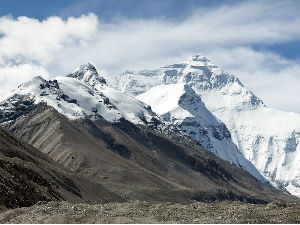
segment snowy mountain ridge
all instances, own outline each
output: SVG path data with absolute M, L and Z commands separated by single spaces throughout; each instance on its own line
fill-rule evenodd
M 181 83 L 189 85 L 201 98 L 208 110 L 224 123 L 229 130 L 231 134 L 233 142 L 237 145 L 239 150 L 247 159 L 253 163 L 263 176 L 275 186 L 283 190 L 287 190 L 291 193 L 300 196 L 300 149 L 299 145 L 300 123 L 300 116 L 295 113 L 284 112 L 266 107 L 261 99 L 260 99 L 244 86 L 236 76 L 224 72 L 209 60 L 201 55 L 197 55 L 189 58 L 184 62 L 162 67 L 158 69 L 137 71 L 126 71 L 114 79 L 113 85 L 122 91 L 134 96 L 140 95 L 154 87 L 160 85 L 179 84 Z
M 219 120 L 206 108 L 199 95 L 198 96 L 189 85 L 182 83 L 177 84 L 161 85 L 152 88 L 148 91 L 142 94 L 137 96 L 137 99 L 151 105 L 151 107 L 154 111 L 165 119 L 173 124 L 181 130 L 185 132 L 207 149 L 219 157 L 233 164 L 246 170 L 258 179 L 266 183 L 266 181 L 257 170 L 239 151 L 231 139 L 231 135 L 224 123 Z
M 105 79 L 99 76 L 96 70 L 86 70 L 87 66 L 94 68 L 90 63 L 82 66 L 73 73 L 65 77 L 59 77 L 48 81 L 39 76 L 32 79 L 22 84 L 14 91 L 0 99 L 0 109 L 1 113 L 0 118 L 1 122 L 7 122 L 11 113 L 24 110 L 32 104 L 37 104 L 44 101 L 49 105 L 53 107 L 60 113 L 66 116 L 70 119 L 76 119 L 93 116 L 95 113 L 100 115 L 110 122 L 114 122 L 122 118 L 126 119 L 137 124 L 151 123 L 151 119 L 159 119 L 146 105 L 133 98 L 126 95 L 106 85 Z
M 27 82 L 21 84 L 18 88 L 7 95 L 0 98 L 0 124 L 4 126 L 14 120 L 30 111 L 33 106 L 41 102 L 45 102 L 54 108 L 60 113 L 64 115 L 71 120 L 86 118 L 92 119 L 100 116 L 112 123 L 118 122 L 123 118 L 135 124 L 139 124 L 144 125 L 158 132 L 171 136 L 175 135 L 186 140 L 191 140 L 191 138 L 183 132 L 179 130 L 172 124 L 164 120 L 152 111 L 150 106 L 143 103 L 134 98 L 127 95 L 107 85 L 105 79 L 100 75 L 92 64 L 88 63 L 82 65 L 72 73 L 64 77 L 57 77 L 52 80 L 46 80 L 40 76 L 35 77 Z M 176 140 L 179 142 L 182 140 Z

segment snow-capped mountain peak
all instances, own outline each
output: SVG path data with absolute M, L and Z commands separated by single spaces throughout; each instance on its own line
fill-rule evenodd
M 180 63 L 175 64 L 162 67 L 158 69 L 137 71 L 126 71 L 119 76 L 116 77 L 112 85 L 118 89 L 131 95 L 136 96 L 146 91 L 155 86 L 162 84 L 168 84 L 185 83 L 190 85 L 194 90 L 206 103 L 209 109 L 216 109 L 221 110 L 229 107 L 232 109 L 241 109 L 255 107 L 262 107 L 264 106 L 263 102 L 243 85 L 237 77 L 231 74 L 224 72 L 209 60 L 203 56 L 199 55 L 195 55 Z
M 88 63 L 82 65 L 71 73 L 65 77 L 57 77 L 52 80 L 47 80 L 39 76 L 35 77 L 19 86 L 16 90 L 5 96 L 0 99 L 0 123 L 4 123 L 14 119 L 27 110 L 33 105 L 41 102 L 45 102 L 56 109 L 60 113 L 66 116 L 70 119 L 76 119 L 94 116 L 96 114 L 100 115 L 109 122 L 115 122 L 122 118 L 138 124 L 151 123 L 152 118 L 159 120 L 153 112 L 147 106 L 136 99 L 125 94 L 107 85 L 105 79 L 99 75 L 94 65 Z
M 183 62 L 186 63 L 188 65 L 207 65 L 216 66 L 216 65 L 212 63 L 209 59 L 202 55 L 198 54 L 193 56 L 192 56 L 188 58 Z
M 71 73 L 72 74 L 67 75 L 67 77 L 77 78 L 77 79 L 82 81 L 87 84 L 91 85 L 93 87 L 100 87 L 100 88 L 105 85 L 106 85 L 106 82 L 104 78 L 98 74 L 98 73 L 94 65 L 90 63 L 86 63 L 88 64 L 83 64 L 78 68 Z

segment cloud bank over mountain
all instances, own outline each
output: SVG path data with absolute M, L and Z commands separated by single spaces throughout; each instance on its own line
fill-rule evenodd
M 299 41 L 299 12 L 293 1 L 264 2 L 260 1 L 251 1 L 210 8 L 197 8 L 184 19 L 178 21 L 170 20 L 165 17 L 142 19 L 117 17 L 114 21 L 101 21 L 98 16 L 92 13 L 83 15 L 79 17 L 69 17 L 65 19 L 58 17 L 50 17 L 41 21 L 33 18 L 4 16 L 0 18 L 0 81 L 2 85 L 0 95 L 4 94 L 13 89 L 21 82 L 25 81 L 34 76 L 41 75 L 47 78 L 54 74 L 67 74 L 73 67 L 91 60 L 99 69 L 104 70 L 112 77 L 126 69 L 141 69 L 147 67 L 152 68 L 182 60 L 191 55 L 201 53 L 205 55 L 225 70 L 235 74 L 269 106 L 283 110 L 299 112 L 299 103 L 295 96 L 299 96 L 299 78 L 300 66 L 297 60 L 288 58 L 269 47 Z

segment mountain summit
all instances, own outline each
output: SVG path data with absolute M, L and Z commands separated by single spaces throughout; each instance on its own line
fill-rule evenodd
M 67 75 L 67 77 L 77 78 L 77 79 L 89 84 L 90 85 L 94 87 L 98 85 L 102 85 L 106 84 L 106 82 L 104 78 L 98 74 L 98 73 L 94 65 L 90 63 L 86 63 L 88 64 L 83 64 L 78 68 L 71 73 L 72 74 Z
M 293 194 L 300 196 L 300 166 L 299 162 L 300 154 L 300 119 L 298 114 L 280 111 L 266 107 L 262 101 L 243 85 L 237 77 L 231 74 L 224 72 L 209 60 L 200 55 L 196 55 L 189 58 L 183 62 L 162 67 L 158 69 L 135 71 L 126 71 L 115 78 L 114 86 L 124 92 L 134 96 L 140 95 L 160 85 L 183 84 L 189 85 L 201 99 L 210 112 L 226 125 L 231 134 L 231 138 L 245 158 L 252 162 L 264 177 L 274 185 L 282 190 L 287 191 Z M 137 98 L 146 102 L 150 102 L 150 99 Z M 166 104 L 172 102 L 171 99 L 165 99 Z M 156 89 L 160 93 L 165 91 Z M 189 105 L 192 109 L 193 104 Z
M 180 63 L 175 64 L 162 67 L 158 69 L 135 71 L 126 71 L 119 76 L 116 77 L 112 85 L 122 91 L 134 96 L 141 94 L 153 87 L 162 84 L 168 84 L 185 83 L 190 85 L 198 95 L 207 100 L 205 102 L 209 109 L 216 108 L 216 107 L 221 110 L 222 108 L 243 109 L 246 107 L 258 107 L 264 105 L 261 99 L 260 99 L 247 89 L 244 86 L 236 76 L 226 73 L 219 68 L 208 59 L 200 55 L 195 55 Z M 215 96 L 219 96 L 216 99 Z M 208 99 L 208 98 L 212 97 L 212 99 Z
M 209 59 L 202 55 L 198 54 L 193 56 L 192 56 L 187 59 L 186 62 L 190 62 L 188 63 L 194 62 L 198 62 L 211 63 L 211 61 Z

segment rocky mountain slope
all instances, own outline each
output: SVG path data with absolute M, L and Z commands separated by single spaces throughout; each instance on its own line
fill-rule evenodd
M 238 168 L 210 153 L 206 150 L 189 142 L 178 144 L 171 139 L 152 130 L 142 125 L 136 125 L 124 119 L 112 124 L 100 117 L 94 120 L 84 119 L 70 120 L 59 113 L 53 108 L 42 103 L 37 105 L 28 113 L 20 117 L 8 126 L 11 131 L 24 140 L 31 144 L 66 168 L 99 184 L 126 199 L 137 199 L 151 201 L 163 201 L 188 202 L 192 200 L 211 201 L 218 199 L 225 199 L 245 201 L 254 203 L 271 201 L 277 199 L 290 201 L 292 198 L 283 194 L 269 186 L 260 182 L 244 170 Z
M 291 200 L 293 198 L 283 194 L 269 186 L 262 183 L 245 171 L 217 157 L 187 138 L 152 111 L 150 107 L 129 96 L 106 85 L 105 80 L 100 77 L 90 64 L 81 67 L 67 77 L 59 77 L 54 80 L 47 81 L 40 77 L 35 78 L 23 84 L 9 95 L 3 97 L 0 104 L 1 122 L 12 132 L 44 153 L 69 170 L 100 184 L 126 199 L 141 199 L 149 201 L 169 201 L 184 202 L 193 200 L 206 201 L 229 199 L 256 203 L 261 202 L 267 202 L 277 199 Z M 172 131 L 173 137 L 167 136 L 167 131 Z
M 266 107 L 261 100 L 257 97 L 242 84 L 236 76 L 227 73 L 223 71 L 203 56 L 196 55 L 183 62 L 153 70 L 131 71 L 126 71 L 115 79 L 114 86 L 123 91 L 133 96 L 136 96 L 145 92 L 158 85 L 180 84 L 181 83 L 189 85 L 201 98 L 207 108 L 219 119 L 226 125 L 231 134 L 233 142 L 235 143 L 240 151 L 260 172 L 263 176 L 275 186 L 284 191 L 300 196 L 300 172 L 299 168 L 300 150 L 299 144 L 300 132 L 300 114 L 279 111 Z
M 0 209 L 30 206 L 40 201 L 59 201 L 66 200 L 77 203 L 83 202 L 90 203 L 102 203 L 114 201 L 122 201 L 122 199 L 104 188 L 100 184 L 93 183 L 86 179 L 76 176 L 65 170 L 59 165 L 48 157 L 31 146 L 10 133 L 6 130 L 0 127 L 0 191 L 1 195 L 0 204 Z

